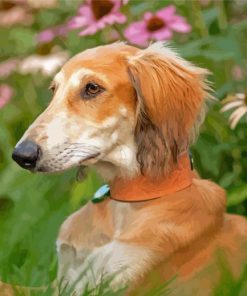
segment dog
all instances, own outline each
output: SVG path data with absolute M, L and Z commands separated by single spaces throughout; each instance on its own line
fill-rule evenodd
M 83 207 L 66 219 L 61 228 L 57 240 L 58 262 L 58 279 L 68 286 L 74 286 L 75 293 L 82 293 L 86 287 L 99 284 L 103 275 L 113 277 L 110 285 L 114 289 L 127 286 L 126 295 L 145 295 L 145 291 L 170 280 L 172 295 L 190 295 L 195 291 L 202 296 L 212 295 L 215 286 L 220 278 L 218 254 L 222 252 L 235 277 L 239 276 L 246 259 L 247 222 L 242 216 L 225 214 L 226 200 L 225 191 L 211 181 L 201 179 L 191 167 L 188 152 L 190 146 L 196 138 L 200 126 L 204 119 L 207 101 L 211 96 L 211 89 L 207 80 L 208 71 L 198 67 L 183 59 L 166 43 L 156 42 L 144 50 L 120 42 L 86 50 L 71 58 L 55 76 L 51 86 L 53 97 L 48 107 L 27 130 L 14 149 L 13 158 L 20 166 L 34 172 L 50 173 L 59 172 L 75 167 L 93 166 L 110 186 L 109 196 L 97 203 L 90 201 Z

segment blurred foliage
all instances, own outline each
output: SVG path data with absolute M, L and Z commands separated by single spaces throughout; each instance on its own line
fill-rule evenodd
M 31 122 L 48 105 L 51 95 L 47 89 L 51 79 L 39 74 L 22 74 L 14 71 L 8 78 L 1 81 L 11 86 L 15 93 L 11 101 L 0 110 L 0 276 L 2 280 L 29 286 L 38 286 L 51 283 L 56 277 L 56 263 L 55 242 L 59 226 L 66 217 L 87 201 L 101 182 L 94 172 L 90 172 L 87 179 L 82 183 L 76 183 L 74 171 L 55 176 L 35 175 L 21 169 L 11 160 L 11 154 L 14 146 Z M 229 93 L 243 92 L 246 88 L 247 42 L 247 10 L 246 2 L 241 0 L 231 1 L 187 1 L 183 0 L 165 1 L 140 1 L 134 0 L 121 9 L 128 17 L 127 24 L 137 20 L 147 11 L 155 11 L 172 3 L 176 5 L 178 13 L 186 17 L 192 28 L 191 33 L 182 35 L 176 34 L 172 41 L 182 56 L 209 70 L 213 73 L 209 78 L 216 92 L 216 96 L 220 101 Z M 229 128 L 227 115 L 218 112 L 221 106 L 219 101 L 210 106 L 210 111 L 202 128 L 200 136 L 193 148 L 195 166 L 202 177 L 211 179 L 225 188 L 228 193 L 228 211 L 247 215 L 247 132 L 245 119 L 241 121 L 234 131 Z M 47 9 L 32 9 L 34 21 L 31 25 L 19 25 L 8 27 L 0 27 L 0 62 L 12 58 L 22 59 L 35 53 L 45 55 L 55 46 L 68 51 L 70 56 L 87 48 L 110 42 L 109 35 L 112 28 L 108 27 L 92 36 L 81 37 L 74 31 L 69 32 L 67 37 L 58 37 L 48 44 L 42 45 L 37 42 L 37 34 L 46 28 L 64 23 L 75 14 L 80 2 L 61 0 L 57 6 Z M 237 66 L 244 74 L 240 77 L 234 76 L 234 70 Z M 119 32 L 128 24 L 116 25 Z M 218 295 L 224 295 L 217 291 Z

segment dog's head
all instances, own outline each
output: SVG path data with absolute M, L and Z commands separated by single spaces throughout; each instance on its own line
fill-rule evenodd
M 49 106 L 31 125 L 17 145 L 12 156 L 23 168 L 41 172 L 52 172 L 61 171 L 76 166 L 94 164 L 105 173 L 107 178 L 112 178 L 117 173 L 128 176 L 140 172 L 152 175 L 158 175 L 164 173 L 169 163 L 176 161 L 180 153 L 187 150 L 189 145 L 196 135 L 196 131 L 203 119 L 204 111 L 204 102 L 207 95 L 208 87 L 205 81 L 206 70 L 194 66 L 179 57 L 168 47 L 161 43 L 154 43 L 149 48 L 142 50 L 120 43 L 85 50 L 68 61 L 54 78 L 51 87 L 53 94 L 53 98 Z

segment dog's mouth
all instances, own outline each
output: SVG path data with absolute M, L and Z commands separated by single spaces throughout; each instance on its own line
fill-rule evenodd
M 100 155 L 99 151 L 98 153 L 95 153 L 88 156 L 83 159 L 79 160 L 78 163 L 70 164 L 65 163 L 61 165 L 58 165 L 53 162 L 46 163 L 42 163 L 42 162 L 39 164 L 34 168 L 30 169 L 31 172 L 36 173 L 57 173 L 65 171 L 70 169 L 74 167 L 81 167 L 81 166 L 85 167 L 93 164 L 97 162 L 98 158 Z
M 97 160 L 100 155 L 99 151 L 98 153 L 95 153 L 87 157 L 81 161 L 80 160 L 80 165 L 88 166 L 87 165 L 88 161 L 90 163 L 88 164 L 93 164 L 95 160 L 96 162 Z

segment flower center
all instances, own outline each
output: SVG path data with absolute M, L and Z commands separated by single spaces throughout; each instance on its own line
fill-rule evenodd
M 158 30 L 164 27 L 165 26 L 165 22 L 160 18 L 156 16 L 153 16 L 148 20 L 147 25 L 147 29 L 151 32 L 157 31 Z
M 109 0 L 92 0 L 91 3 L 91 8 L 96 19 L 97 20 L 101 19 L 103 17 L 109 13 L 112 9 L 114 7 L 114 3 Z
M 39 45 L 41 46 L 38 46 L 37 50 L 37 54 L 40 55 L 44 56 L 50 54 L 52 50 L 53 45 L 52 42 L 48 42 L 50 43 L 44 43 Z
M 246 107 L 247 105 L 247 91 L 246 89 L 245 96 L 244 100 L 245 102 Z
M 11 9 L 16 6 L 16 4 L 10 1 L 2 1 L 0 4 L 0 11 L 6 11 Z

